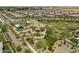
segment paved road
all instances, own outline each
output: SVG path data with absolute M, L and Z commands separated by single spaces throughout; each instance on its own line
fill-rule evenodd
M 8 30 L 8 34 L 10 37 L 12 41 L 16 46 L 19 45 L 18 41 L 16 37 L 13 32 L 9 29 Z

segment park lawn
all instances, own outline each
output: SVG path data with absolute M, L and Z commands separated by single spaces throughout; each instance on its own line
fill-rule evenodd
M 50 46 L 55 45 L 53 44 L 57 41 L 56 37 L 56 34 L 54 33 L 53 32 L 51 28 L 49 27 L 47 27 L 47 36 L 46 34 L 45 38 L 47 41 L 49 45 Z
M 75 31 L 77 29 L 79 29 L 79 23 L 77 22 L 64 22 L 60 21 L 54 22 L 52 20 L 51 24 L 50 22 L 44 24 L 47 24 L 46 28 L 47 26 L 47 34 L 45 38 L 48 42 L 49 44 L 49 45 L 53 46 L 56 41 L 58 40 L 65 39 L 69 37 L 70 37 L 72 42 L 75 43 L 77 41 L 74 39 L 72 39 L 72 36 L 75 34 L 71 35 L 70 36 L 70 32 Z

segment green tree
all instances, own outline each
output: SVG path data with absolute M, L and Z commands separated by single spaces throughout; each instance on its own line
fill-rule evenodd
M 25 53 L 31 53 L 30 49 L 25 49 Z
M 70 40 L 71 42 L 76 43 L 77 43 L 77 39 L 74 37 L 73 36 Z
M 18 52 L 22 50 L 21 46 L 17 46 L 16 48 Z

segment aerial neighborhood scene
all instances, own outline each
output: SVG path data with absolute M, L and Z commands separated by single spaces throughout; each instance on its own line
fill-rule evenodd
M 0 7 L 0 53 L 79 53 L 79 7 L 75 7 L 71 6 L 66 7 L 60 6 L 62 7 L 56 7 L 52 6 L 48 7 L 37 7 L 33 6 L 35 7 Z

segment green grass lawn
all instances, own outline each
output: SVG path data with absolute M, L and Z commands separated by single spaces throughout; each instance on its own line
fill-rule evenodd
M 51 46 L 58 40 L 67 39 L 65 38 L 70 38 L 73 43 L 77 42 L 76 41 L 75 39 L 72 39 L 72 36 L 74 36 L 74 34 L 70 35 L 70 32 L 75 31 L 77 29 L 79 29 L 79 23 L 77 22 L 70 22 L 62 21 L 64 22 L 60 21 L 54 22 L 56 21 L 49 22 L 45 21 L 47 22 L 42 22 L 48 25 L 46 26 L 47 28 L 47 34 L 45 38 L 48 42 L 49 44 L 49 46 Z
M 46 34 L 45 38 L 47 41 L 49 45 L 50 46 L 54 45 L 54 44 L 57 40 L 55 33 L 53 33 L 52 29 L 48 27 L 47 28 L 47 36 Z

